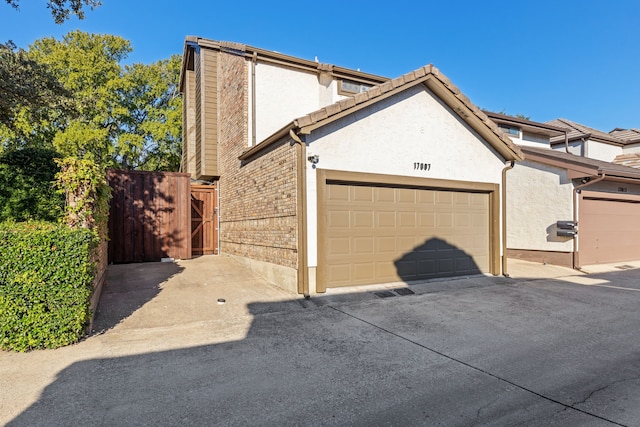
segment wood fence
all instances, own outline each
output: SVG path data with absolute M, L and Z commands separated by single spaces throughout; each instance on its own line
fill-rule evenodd
M 189 174 L 177 173 L 109 170 L 107 176 L 113 195 L 110 206 L 108 258 L 110 263 L 124 263 L 158 261 L 163 258 L 186 259 L 191 257 L 191 219 L 190 204 L 191 194 Z

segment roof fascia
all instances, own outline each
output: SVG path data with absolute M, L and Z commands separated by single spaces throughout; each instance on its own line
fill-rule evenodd
M 631 172 L 631 171 L 627 173 L 622 173 L 618 170 L 610 170 L 605 167 L 603 167 L 599 169 L 604 174 L 609 177 L 615 177 L 621 179 L 636 180 L 640 180 L 640 171 L 638 171 L 638 173 Z
M 258 144 L 250 148 L 241 154 L 238 158 L 240 160 L 247 160 L 255 156 L 272 145 L 280 141 L 288 135 L 291 130 L 297 128 L 292 121 L 286 125 Z
M 249 58 L 253 58 L 255 53 L 257 61 L 267 62 L 298 69 L 302 69 L 315 72 L 328 72 L 337 77 L 348 78 L 360 82 L 372 84 L 381 83 L 390 79 L 388 77 L 380 76 L 346 68 L 304 59 L 276 52 L 238 43 L 223 42 L 197 37 L 189 37 L 187 41 L 194 42 L 202 47 L 234 53 Z
M 485 115 L 482 111 L 476 108 L 477 111 L 473 111 L 468 105 L 459 98 L 459 96 L 466 97 L 460 93 L 456 94 L 444 83 L 436 77 L 427 80 L 426 84 L 428 88 L 455 112 L 495 149 L 500 153 L 505 160 L 510 161 L 520 161 L 524 159 L 522 151 L 505 136 L 502 139 L 497 132 L 502 133 L 493 122 L 490 123 L 497 128 L 493 129 L 487 124 L 480 119 L 479 115 Z
M 514 124 L 529 132 L 538 134 L 543 133 L 551 137 L 556 136 L 563 136 L 567 131 L 566 129 L 544 123 L 536 122 L 529 120 L 483 110 L 484 113 L 492 120 L 497 123 Z
M 474 111 L 473 111 L 453 93 L 437 77 L 430 73 L 407 84 L 398 87 L 374 98 L 358 104 L 348 109 L 344 110 L 325 119 L 309 125 L 300 127 L 300 134 L 309 134 L 313 131 L 334 121 L 347 116 L 397 94 L 416 85 L 423 84 L 437 96 L 487 141 L 495 149 L 507 160 L 521 161 L 523 157 L 518 147 L 500 138 L 494 131 L 481 121 Z
M 425 82 L 430 78 L 432 78 L 430 74 L 425 76 L 421 77 L 406 85 L 401 86 L 361 103 L 356 104 L 352 107 L 339 112 L 315 123 L 305 126 L 300 127 L 300 134 L 309 134 L 314 130 L 324 126 L 339 119 L 366 108 L 383 100 L 391 97 L 407 89 Z
M 190 49 L 193 45 L 192 36 L 188 36 L 185 41 L 183 49 L 183 53 L 181 62 L 181 66 L 179 80 L 179 86 L 178 86 L 180 93 L 184 93 L 184 81 L 186 74 L 186 68 L 190 58 L 190 55 L 192 55 L 192 49 Z
M 525 160 L 541 163 L 547 165 L 556 167 L 567 170 L 570 179 L 580 178 L 587 176 L 597 176 L 599 170 L 597 167 L 588 165 L 574 163 L 568 160 L 549 157 L 539 154 L 530 152 L 525 149 L 523 151 L 525 155 Z

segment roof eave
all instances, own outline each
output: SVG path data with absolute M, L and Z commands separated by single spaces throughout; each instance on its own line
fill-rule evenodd
M 518 146 L 517 146 L 478 108 L 469 101 L 456 87 L 434 75 L 434 78 L 427 80 L 426 85 L 433 92 L 451 108 L 462 119 L 484 138 L 507 161 L 520 161 L 524 159 L 524 155 Z M 481 120 L 482 117 L 486 118 L 486 121 Z
M 242 161 L 247 160 L 257 155 L 268 148 L 284 138 L 288 135 L 291 130 L 297 129 L 293 122 L 290 122 L 261 142 L 245 151 L 237 158 Z

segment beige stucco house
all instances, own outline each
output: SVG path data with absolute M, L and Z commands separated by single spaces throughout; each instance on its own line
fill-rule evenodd
M 551 148 L 560 151 L 567 151 L 578 156 L 585 157 L 610 162 L 614 162 L 618 158 L 629 155 L 632 157 L 640 153 L 640 135 L 633 130 L 619 129 L 615 129 L 608 133 L 565 119 L 560 118 L 546 123 L 546 125 L 550 125 L 564 129 L 566 132 L 566 138 L 562 136 L 551 137 Z
M 509 172 L 506 188 L 507 228 L 507 253 L 509 257 L 579 268 L 591 264 L 623 262 L 640 259 L 640 170 L 610 162 L 624 150 L 633 150 L 640 134 L 619 130 L 611 135 L 564 120 L 543 123 L 487 112 L 488 116 L 521 148 L 525 158 Z M 589 156 L 606 157 L 607 161 Z
M 506 172 L 522 157 L 520 149 L 441 72 L 429 64 L 393 80 L 244 45 L 191 37 L 186 39 L 180 87 L 184 97 L 184 147 L 182 171 L 201 181 L 215 181 L 220 188 L 219 219 L 220 252 L 234 256 L 278 285 L 304 295 L 320 294 L 330 288 L 396 282 L 408 282 L 432 278 L 483 273 L 500 275 L 503 265 L 502 190 Z

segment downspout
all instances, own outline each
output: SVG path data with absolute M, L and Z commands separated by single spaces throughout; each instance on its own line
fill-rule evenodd
M 606 175 L 607 174 L 603 173 L 597 178 L 589 181 L 578 186 L 573 189 L 573 220 L 577 225 L 579 216 L 578 213 L 578 206 L 577 195 L 581 192 L 583 188 L 590 186 L 605 179 Z M 575 235 L 573 239 L 573 244 L 572 263 L 574 269 L 580 269 L 578 255 L 578 243 Z
M 567 154 L 570 154 L 568 142 L 568 131 L 566 130 L 564 131 L 565 137 L 564 139 L 565 143 L 565 150 Z
M 502 272 L 504 277 L 509 277 L 507 269 L 507 205 L 506 176 L 507 172 L 513 168 L 515 164 L 515 161 L 511 161 L 509 165 L 505 166 L 502 171 L 502 252 L 503 250 L 502 259 Z
M 306 202 L 307 186 L 307 178 L 306 174 L 307 170 L 306 145 L 294 131 L 290 129 L 289 134 L 292 139 L 297 145 L 297 170 L 298 180 L 297 185 L 298 189 L 297 194 L 298 224 L 298 293 L 302 293 L 305 299 L 310 299 L 308 268 L 307 233 L 307 206 Z
M 251 108 L 252 124 L 251 122 L 252 130 L 252 142 L 251 146 L 256 146 L 256 71 L 257 53 L 254 51 L 251 64 Z

